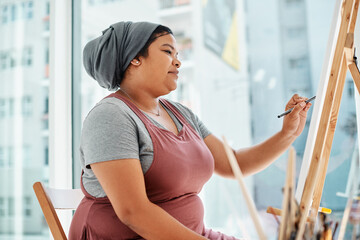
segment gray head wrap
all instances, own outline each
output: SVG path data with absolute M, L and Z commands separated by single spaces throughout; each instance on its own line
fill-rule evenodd
M 107 29 L 103 31 L 103 35 L 87 43 L 83 52 L 83 63 L 87 73 L 97 81 L 101 87 L 107 88 L 109 90 L 117 90 L 119 87 L 125 72 L 132 59 L 134 59 L 139 52 L 144 46 L 153 32 L 160 24 L 156 24 L 147 22 L 119 22 L 112 25 Z

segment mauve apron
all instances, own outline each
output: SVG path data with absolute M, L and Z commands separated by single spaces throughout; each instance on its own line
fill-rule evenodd
M 134 104 L 117 93 L 113 93 L 108 96 L 118 98 L 127 104 L 142 121 L 147 129 L 151 137 L 154 151 L 152 164 L 144 176 L 147 195 L 150 201 L 162 208 L 172 216 L 187 227 L 198 233 L 211 239 L 217 240 L 226 239 L 230 240 L 236 238 L 226 236 L 220 233 L 205 229 L 203 224 L 204 210 L 202 202 L 198 195 L 203 186 L 213 174 L 214 168 L 214 160 L 212 155 L 203 140 L 181 114 L 169 103 L 165 100 L 160 100 L 167 108 L 171 110 L 183 126 L 180 132 L 176 135 L 172 132 L 155 126 Z M 144 239 L 120 221 L 107 197 L 96 198 L 87 193 L 81 181 L 81 188 L 85 195 L 74 215 L 71 225 L 69 235 L 69 240 L 88 239 Z

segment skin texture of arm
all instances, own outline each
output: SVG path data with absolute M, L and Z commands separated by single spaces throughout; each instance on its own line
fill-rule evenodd
M 91 167 L 108 197 L 117 215 L 122 222 L 144 238 L 150 240 L 154 239 L 159 240 L 171 239 L 175 240 L 179 239 L 200 240 L 205 238 L 189 229 L 183 225 L 165 211 L 156 205 L 150 202 L 146 194 L 144 179 L 139 159 L 122 159 L 120 160 L 115 160 L 99 163 L 91 164 Z
M 284 152 L 286 151 L 293 142 L 301 133 L 304 128 L 306 121 L 307 112 L 311 105 L 311 103 L 303 103 L 306 99 L 295 94 L 290 100 L 286 106 L 286 110 L 294 107 L 294 109 L 291 113 L 284 117 L 284 120 L 282 129 L 268 139 L 261 143 L 251 147 L 234 151 L 238 163 L 244 176 L 250 175 L 264 169 L 269 165 Z M 215 161 L 215 172 L 221 176 L 233 178 L 234 176 L 223 146 L 223 142 L 214 135 L 211 134 L 204 139 L 213 156 Z

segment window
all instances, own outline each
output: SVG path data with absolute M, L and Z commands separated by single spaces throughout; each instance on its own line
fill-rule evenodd
M 6 213 L 6 208 L 5 204 L 6 205 L 4 197 L 0 197 L 0 217 L 4 217 Z
M 32 203 L 32 198 L 28 196 L 27 195 L 24 199 L 23 208 L 24 206 L 24 216 L 29 217 L 31 217 L 32 213 L 31 205 Z
M 14 197 L 8 197 L 8 216 L 14 216 L 15 214 L 15 202 Z
M 15 106 L 15 101 L 13 97 L 11 98 L 9 98 L 8 101 L 8 115 L 9 117 L 13 117 L 14 116 Z
M 31 116 L 32 112 L 32 100 L 31 96 L 24 96 L 22 99 L 22 112 L 24 117 L 28 117 Z
M 0 99 L 0 119 L 5 117 L 6 115 L 6 103 L 5 99 L 1 98 Z
M 47 144 L 44 149 L 44 166 L 48 166 L 49 164 L 49 148 Z
M 9 14 L 8 7 L 9 6 L 6 5 L 2 6 L 1 11 L 2 18 L 0 19 L 2 19 L 2 23 L 7 23 L 9 20 Z
M 9 58 L 10 68 L 12 68 L 16 67 L 17 64 L 15 51 L 10 51 L 9 54 Z
M 6 70 L 4 69 L 8 68 L 9 64 L 8 66 L 8 53 L 6 52 L 0 52 L 0 69 L 2 70 Z
M 10 8 L 11 8 L 11 19 L 12 21 L 16 21 L 18 18 L 18 8 L 16 4 L 12 4 Z
M 19 3 L 7 4 L 2 6 L 1 11 L 2 18 L 1 19 L 2 23 L 14 22 L 18 20 L 29 20 L 33 18 L 33 1 L 23 1 Z
M 46 7 L 45 10 L 46 8 L 45 14 L 46 16 L 50 15 L 50 2 L 47 1 L 46 3 Z
M 23 49 L 22 60 L 22 65 L 25 66 L 31 66 L 32 64 L 32 48 L 30 47 L 28 47 Z
M 307 67 L 307 64 L 308 62 L 306 57 L 301 57 L 297 58 L 290 58 L 289 61 L 289 67 L 292 69 L 299 69 Z
M 45 49 L 45 63 L 46 65 L 49 64 L 49 48 L 47 43 L 47 47 Z
M 22 7 L 23 18 L 24 20 L 28 20 L 33 18 L 33 1 L 26 1 L 21 3 Z
M 352 99 L 354 96 L 354 83 L 352 79 L 347 79 L 349 80 L 345 82 L 345 88 L 347 85 L 347 94 L 348 92 L 347 96 Z
M 45 97 L 44 106 L 44 112 L 42 113 L 47 114 L 49 113 L 49 97 L 47 96 Z
M 49 128 L 49 126 L 48 115 L 43 115 L 42 128 L 44 130 L 48 130 Z

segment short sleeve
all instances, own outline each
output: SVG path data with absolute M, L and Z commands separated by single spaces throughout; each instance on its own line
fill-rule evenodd
M 81 142 L 81 150 L 85 163 L 86 168 L 90 168 L 90 164 L 119 159 L 127 159 L 132 158 L 139 159 L 139 147 L 137 130 L 135 122 L 126 111 L 117 105 L 107 102 L 103 102 L 95 106 L 89 113 L 84 122 L 82 131 Z

